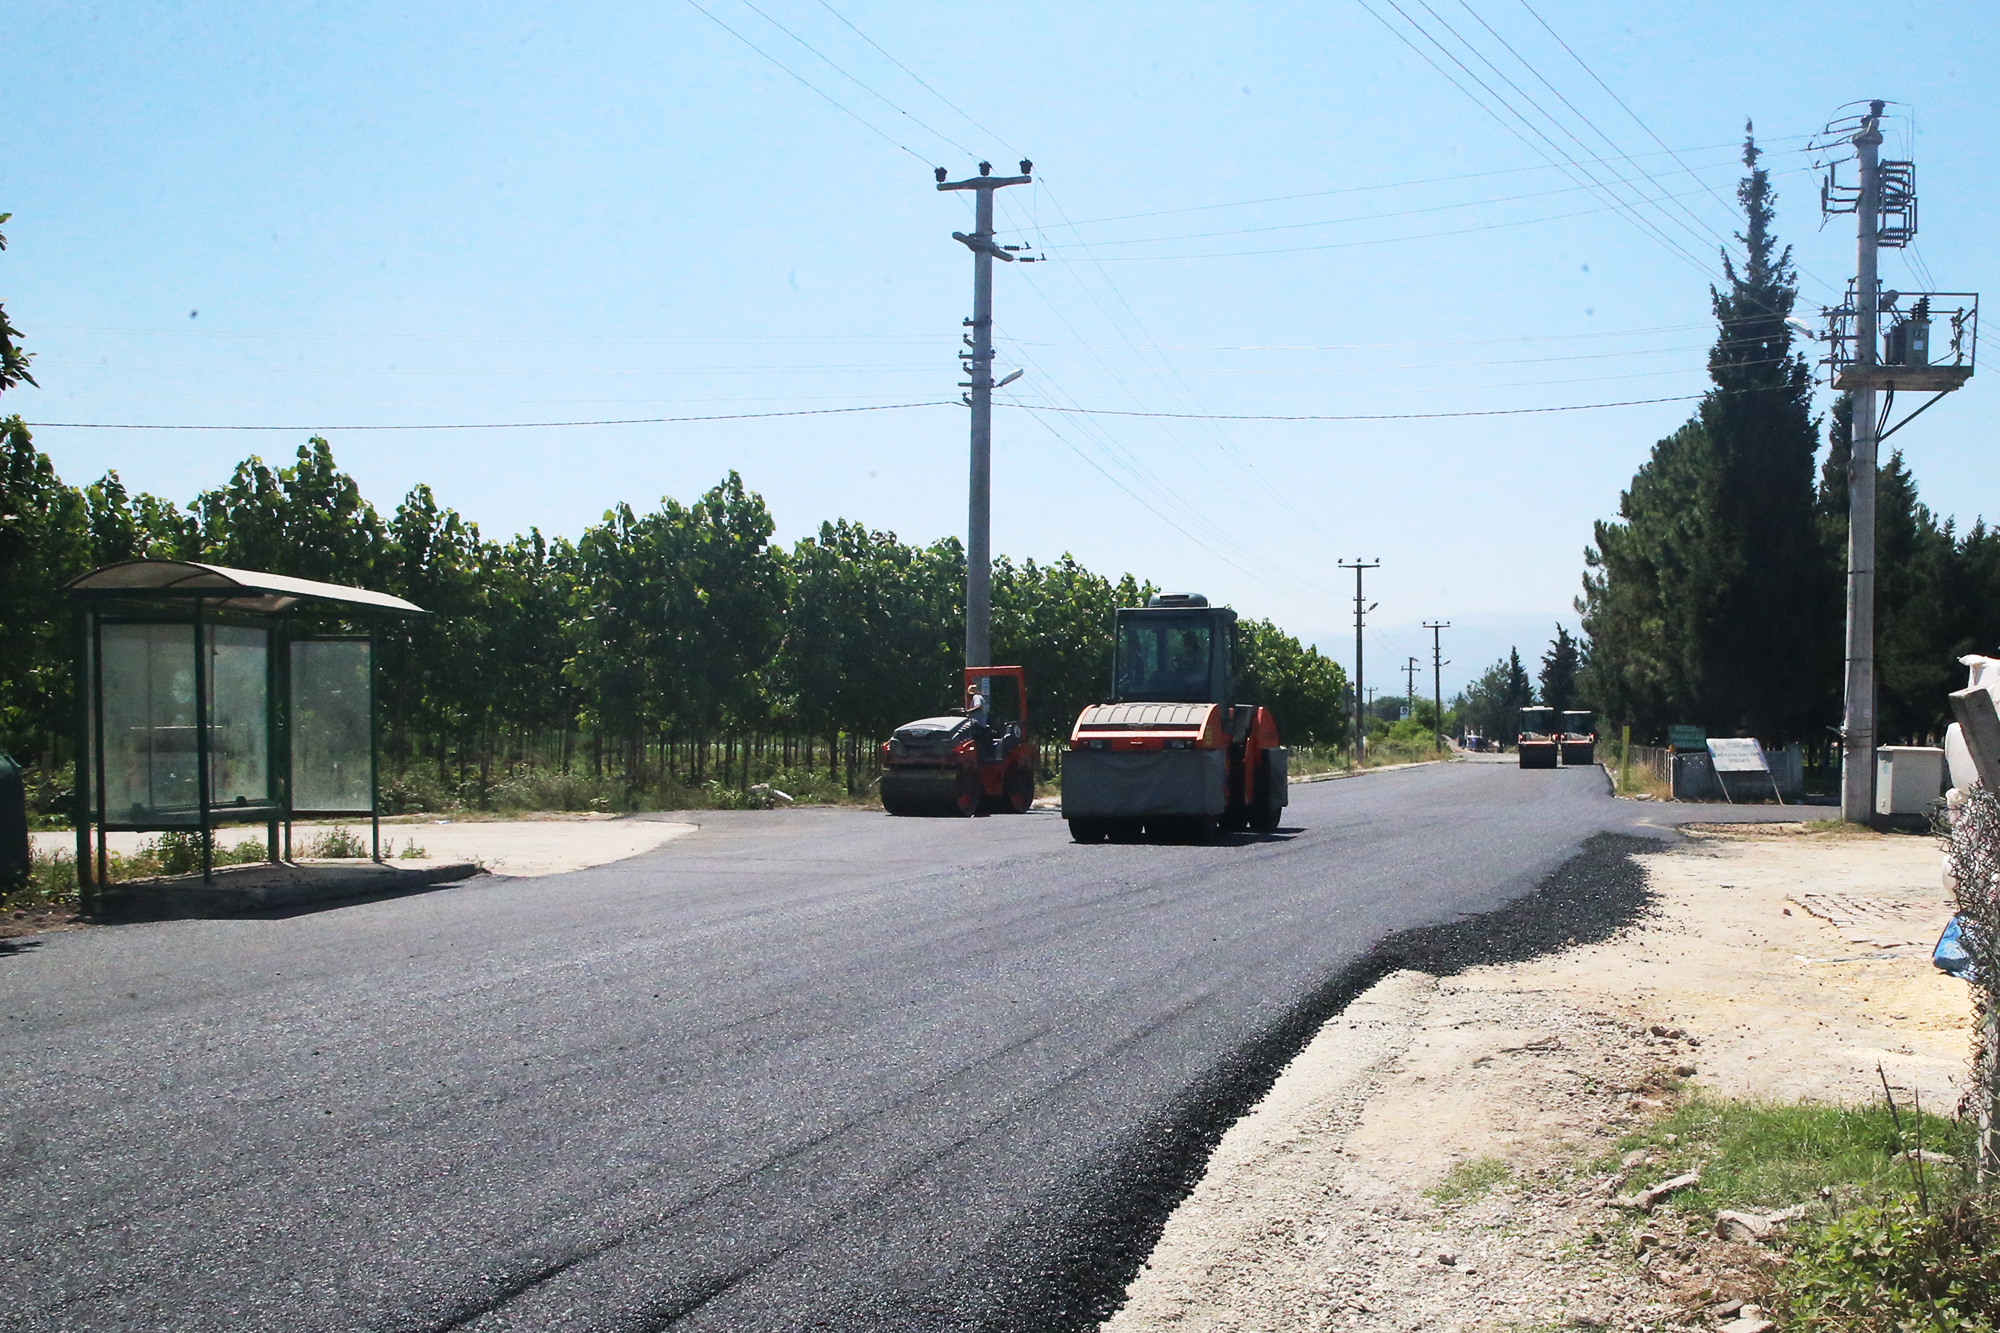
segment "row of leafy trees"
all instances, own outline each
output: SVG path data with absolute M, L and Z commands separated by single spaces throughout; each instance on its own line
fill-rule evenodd
M 774 524 L 764 503 L 734 472 L 690 505 L 668 498 L 648 513 L 620 504 L 573 542 L 535 532 L 496 542 L 418 485 L 385 519 L 315 437 L 291 466 L 275 469 L 253 457 L 187 507 L 125 489 L 114 472 L 81 489 L 65 484 L 17 417 L 0 422 L 0 612 L 9 628 L 0 652 L 0 743 L 49 764 L 65 748 L 71 725 L 72 620 L 61 583 L 98 565 L 134 557 L 192 559 L 392 592 L 436 614 L 385 626 L 382 706 L 392 767 L 490 783 L 495 771 L 533 762 L 623 776 L 634 788 L 665 776 L 687 783 L 745 771 L 736 758 L 745 742 L 795 762 L 845 763 L 850 786 L 878 740 L 896 725 L 955 704 L 963 633 L 964 553 L 955 538 L 920 546 L 842 519 L 786 550 L 771 544 Z M 1041 736 L 1061 735 L 1079 708 L 1102 695 L 1111 677 L 1111 612 L 1153 591 L 1128 574 L 1114 582 L 1065 557 L 1047 564 L 998 560 L 992 573 L 995 659 L 1027 667 L 1032 717 Z M 1243 698 L 1273 705 L 1291 742 L 1338 746 L 1347 739 L 1342 668 L 1268 622 L 1245 622 Z
M 1724 252 L 1726 287 L 1711 292 L 1719 334 L 1708 361 L 1713 385 L 1690 420 L 1656 445 L 1620 501 L 1617 519 L 1597 522 L 1578 609 L 1587 641 L 1577 688 L 1608 721 L 1631 722 L 1636 739 L 1660 740 L 1673 722 L 1701 724 L 1713 735 L 1748 735 L 1824 753 L 1842 710 L 1851 403 L 1837 400 L 1820 461 L 1822 420 L 1812 411 L 1812 370 L 1787 322 L 1798 296 L 1790 249 L 1779 249 L 1771 228 L 1776 202 L 1753 140 L 1745 139 L 1746 176 L 1737 191 L 1746 216 L 1741 267 Z M 1920 503 L 1914 479 L 1898 451 L 1878 472 L 1876 619 L 1879 734 L 1884 742 L 1934 739 L 1949 722 L 1946 700 L 1963 653 L 2000 650 L 2000 532 L 1979 521 L 1961 532 Z

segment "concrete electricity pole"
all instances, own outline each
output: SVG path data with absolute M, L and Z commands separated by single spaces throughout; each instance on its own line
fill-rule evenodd
M 1356 578 L 1355 611 L 1355 635 L 1356 645 L 1354 685 L 1356 705 L 1356 728 L 1353 749 L 1355 767 L 1360 768 L 1365 752 L 1366 722 L 1366 700 L 1364 690 L 1363 654 L 1363 631 L 1365 614 L 1378 604 L 1363 605 L 1363 571 L 1380 567 L 1379 558 L 1372 562 L 1365 563 L 1358 559 L 1351 561 L 1336 561 L 1339 568 L 1353 568 Z
M 1434 715 L 1435 745 L 1438 752 L 1443 752 L 1441 693 L 1441 666 L 1449 663 L 1441 658 L 1441 630 L 1450 626 L 1451 622 L 1423 622 L 1423 627 L 1432 630 L 1434 641 L 1433 663 L 1434 669 Z
M 993 177 L 990 162 L 979 163 L 979 177 L 947 182 L 944 168 L 935 169 L 938 191 L 974 191 L 976 195 L 975 230 L 971 235 L 953 231 L 953 238 L 971 250 L 974 258 L 974 314 L 963 322 L 972 332 L 963 338 L 970 351 L 959 353 L 969 378 L 959 386 L 970 390 L 964 399 L 971 407 L 970 480 L 967 562 L 965 658 L 967 667 L 990 666 L 990 512 L 992 364 L 992 260 L 1015 262 L 1015 253 L 994 243 L 993 196 L 995 189 L 1032 182 L 1032 161 L 1022 159 L 1018 177 Z
M 1857 272 L 1847 303 L 1824 311 L 1833 387 L 1852 394 L 1847 595 L 1845 701 L 1842 731 L 1842 815 L 1847 822 L 1868 823 L 1873 819 L 1878 720 L 1874 620 L 1875 609 L 1877 466 L 1880 444 L 1948 394 L 1964 386 L 1975 371 L 1977 293 L 1883 291 L 1878 277 L 1878 251 L 1909 246 L 1918 230 L 1914 162 L 1881 160 L 1883 100 L 1871 100 L 1856 132 L 1838 135 L 1853 146 L 1859 173 L 1857 186 L 1838 180 L 1839 161 L 1830 164 L 1822 189 L 1823 214 L 1854 212 L 1857 217 Z M 1899 390 L 1934 394 L 1892 426 L 1886 425 Z M 1950 329 L 1946 348 L 1932 345 L 1933 324 L 1941 322 Z M 1885 339 L 1879 325 L 1885 314 L 1892 323 Z
M 1874 608 L 1877 446 L 1876 391 L 1865 375 L 1878 356 L 1878 209 L 1880 201 L 1879 149 L 1883 139 L 1879 124 L 1884 102 L 1870 102 L 1870 112 L 1853 138 L 1859 162 L 1855 358 L 1863 370 L 1863 383 L 1853 390 L 1852 449 L 1849 470 L 1850 524 L 1848 551 L 1845 702 L 1842 733 L 1842 817 L 1847 822 L 1868 824 L 1874 816 L 1875 715 Z
M 1408 716 L 1416 717 L 1416 697 L 1414 693 L 1414 679 L 1420 667 L 1418 658 L 1411 654 L 1407 659 L 1404 669 L 1406 676 L 1406 695 Z

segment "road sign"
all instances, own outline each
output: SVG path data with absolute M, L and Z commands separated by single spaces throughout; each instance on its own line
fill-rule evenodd
M 1719 773 L 1730 772 L 1765 773 L 1768 767 L 1759 743 L 1754 739 L 1710 739 L 1705 742 L 1711 755 L 1714 770 Z
M 1669 727 L 1669 738 L 1671 747 L 1677 750 L 1699 750 L 1703 748 L 1706 738 L 1705 729 L 1699 726 L 1686 724 L 1675 724 Z

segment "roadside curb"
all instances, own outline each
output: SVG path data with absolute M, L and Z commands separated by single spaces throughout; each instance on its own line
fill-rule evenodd
M 301 864 L 265 864 L 217 868 L 213 883 L 204 884 L 198 875 L 163 877 L 133 881 L 107 887 L 97 917 L 106 923 L 229 917 L 284 910 L 307 909 L 355 899 L 408 892 L 463 881 L 486 872 L 474 862 L 457 862 L 414 868 L 372 863 L 353 865 Z

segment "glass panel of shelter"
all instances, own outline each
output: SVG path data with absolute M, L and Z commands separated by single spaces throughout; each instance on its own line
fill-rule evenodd
M 293 812 L 300 814 L 370 814 L 375 807 L 371 721 L 371 642 L 361 638 L 297 639 L 290 644 L 291 779 Z
M 99 707 L 88 710 L 98 772 L 95 787 L 97 822 L 108 828 L 165 829 L 202 824 L 198 708 L 206 695 L 209 821 L 276 818 L 282 805 L 273 783 L 270 625 L 202 624 L 204 689 L 196 691 L 194 623 L 101 618 L 91 642 L 90 677 Z

